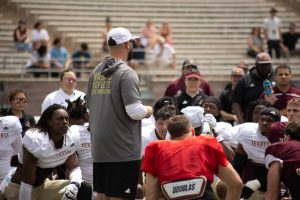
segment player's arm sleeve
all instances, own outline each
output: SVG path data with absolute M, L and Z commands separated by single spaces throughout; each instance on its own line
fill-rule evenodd
M 13 149 L 13 155 L 15 155 L 19 153 L 20 153 L 20 152 L 22 148 L 22 138 L 21 134 L 17 134 L 15 139 L 12 145 Z
M 140 103 L 136 103 L 132 104 L 125 106 L 127 114 L 128 114 L 128 116 L 134 120 L 140 120 L 144 118 L 147 114 L 147 110 L 146 106 L 144 106 Z
M 270 167 L 272 163 L 277 162 L 281 165 L 280 166 L 281 168 L 283 164 L 283 160 L 280 160 L 282 159 L 276 157 L 277 147 L 278 149 L 277 145 L 272 145 L 268 146 L 265 152 L 265 165 L 268 170 L 269 168 Z

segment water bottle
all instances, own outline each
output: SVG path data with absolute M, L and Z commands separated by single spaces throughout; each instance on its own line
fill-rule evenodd
M 269 96 L 273 91 L 272 84 L 267 78 L 265 81 L 264 79 L 263 85 L 266 97 L 267 96 Z
M 11 169 L 6 176 L 2 181 L 0 184 L 0 190 L 3 194 L 5 190 L 5 189 L 11 181 L 11 178 L 14 174 L 16 170 L 16 167 L 15 167 Z

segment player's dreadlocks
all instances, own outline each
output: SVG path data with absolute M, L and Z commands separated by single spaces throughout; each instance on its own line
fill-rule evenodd
M 85 118 L 85 117 L 87 113 L 87 109 L 85 101 L 79 97 L 74 101 L 66 100 L 66 102 L 68 103 L 67 110 L 68 114 L 69 112 L 69 118 L 72 119 L 80 119 Z

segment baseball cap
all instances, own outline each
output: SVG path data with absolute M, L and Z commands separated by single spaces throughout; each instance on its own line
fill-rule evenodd
M 188 59 L 184 60 L 182 68 L 184 68 L 190 66 L 195 68 L 198 69 L 197 63 L 193 60 L 191 59 Z
M 267 53 L 263 52 L 258 54 L 257 53 L 256 59 L 256 63 L 261 64 L 263 64 L 272 63 L 270 55 Z
M 109 31 L 107 38 L 107 42 L 109 46 L 112 46 L 122 44 L 131 40 L 134 40 L 139 37 L 135 36 L 132 36 L 128 29 L 121 27 L 117 27 L 119 28 L 114 28 Z
M 20 134 L 22 131 L 22 127 L 20 123 L 19 118 L 15 116 L 3 116 L 5 117 L 0 117 L 0 133 L 10 133 L 14 134 L 16 133 Z
M 193 77 L 194 78 L 201 79 L 201 76 L 199 72 L 197 71 L 192 71 L 188 72 L 185 76 L 185 79 Z
M 275 108 L 271 107 L 270 107 L 263 109 L 261 113 L 260 112 L 260 116 L 264 115 L 271 116 L 269 117 L 273 118 L 274 121 L 279 122 L 281 119 L 281 115 L 279 111 Z

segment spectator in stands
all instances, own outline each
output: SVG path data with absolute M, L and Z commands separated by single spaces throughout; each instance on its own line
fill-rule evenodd
M 141 41 L 142 45 L 146 46 L 144 47 L 149 47 L 153 46 L 153 44 L 155 40 L 155 36 L 157 32 L 157 31 L 153 22 L 151 19 L 148 19 L 146 23 L 141 32 L 142 34 Z
M 264 89 L 263 86 L 263 81 L 268 78 L 272 77 L 272 62 L 270 57 L 268 53 L 259 53 L 256 57 L 255 67 L 250 70 L 250 73 L 241 78 L 238 82 L 235 88 L 233 93 L 232 104 L 233 113 L 235 113 L 238 119 L 239 123 L 242 123 L 246 121 L 251 121 L 252 109 L 251 110 L 252 103 L 256 100 L 260 98 L 260 96 Z
M 49 36 L 48 32 L 45 28 L 44 26 L 44 22 L 40 20 L 35 23 L 33 28 L 32 33 L 31 39 L 33 43 L 33 48 L 34 50 L 39 48 L 42 44 L 43 45 L 47 46 L 50 39 Z
M 222 107 L 221 114 L 223 119 L 233 125 L 233 123 L 238 121 L 236 115 L 233 113 L 232 108 L 232 99 L 233 91 L 235 88 L 239 79 L 245 75 L 245 73 L 243 69 L 238 67 L 234 67 L 236 68 L 233 68 L 230 76 L 231 82 L 231 84 L 222 91 L 219 97 Z
M 39 77 L 43 74 L 48 75 L 48 72 L 44 72 L 47 70 L 45 69 L 50 69 L 51 60 L 51 56 L 49 52 L 48 51 L 48 47 L 45 45 L 40 45 L 38 49 L 33 52 L 31 57 L 28 61 L 26 65 L 27 65 L 27 68 L 30 73 L 33 73 L 34 77 Z M 32 68 L 32 72 L 31 70 Z
M 190 59 L 185 59 L 182 66 L 182 73 L 180 77 L 172 81 L 168 87 L 167 88 L 164 95 L 165 96 L 173 97 L 174 96 L 178 93 L 185 91 L 185 86 L 184 82 L 185 78 L 184 78 L 186 74 L 190 72 L 192 70 L 198 70 L 198 66 L 196 62 L 195 61 Z M 211 87 L 208 82 L 204 79 L 203 78 L 201 74 L 200 73 L 201 78 L 200 82 L 199 87 L 203 93 L 209 96 L 213 96 L 213 92 Z
M 266 155 L 265 164 L 268 169 L 268 183 L 266 196 L 266 200 L 280 199 L 281 181 L 287 186 L 292 200 L 300 199 L 300 189 L 299 191 L 300 178 L 299 174 L 300 168 L 300 127 L 299 123 L 292 122 L 288 124 L 284 131 L 285 137 L 285 142 L 281 142 L 273 144 L 267 147 L 265 154 Z
M 18 26 L 14 31 L 13 35 L 13 39 L 15 44 L 16 49 L 19 51 L 31 52 L 31 46 L 28 42 L 28 35 L 27 22 L 24 20 L 20 20 L 18 24 Z
M 141 43 L 141 39 L 139 38 L 137 38 L 133 43 L 133 52 L 132 59 L 130 61 L 130 66 L 134 69 L 136 69 L 140 67 L 140 66 L 145 64 L 146 52 L 145 46 Z
M 297 49 L 296 46 L 297 42 L 300 37 L 300 32 L 297 32 L 296 29 L 296 23 L 292 22 L 290 24 L 289 31 L 284 33 L 283 33 L 282 37 L 283 41 L 283 48 L 285 53 L 286 51 L 287 55 L 287 56 L 292 55 L 300 55 L 300 49 Z
M 171 28 L 168 22 L 162 22 L 159 33 L 161 37 L 162 36 L 165 39 L 166 43 L 170 45 L 173 45 L 173 42 L 171 34 Z
M 41 110 L 42 112 L 46 109 L 53 104 L 58 104 L 67 107 L 67 103 L 66 100 L 74 101 L 75 100 L 79 97 L 84 98 L 85 94 L 85 93 L 75 89 L 77 84 L 77 78 L 75 73 L 70 69 L 65 69 L 60 75 L 60 89 L 57 90 L 52 92 L 46 96 L 42 104 Z
M 80 49 L 74 52 L 72 55 L 73 64 L 73 68 L 76 70 L 83 70 L 91 67 L 90 65 L 91 57 L 92 57 L 90 52 L 89 51 L 88 45 L 87 43 L 83 43 L 80 45 Z M 77 71 L 77 76 L 80 77 L 80 73 L 78 72 Z
M 13 200 L 20 199 L 24 200 L 57 199 L 68 200 L 66 199 L 90 200 L 92 195 L 92 190 L 89 184 L 82 180 L 81 170 L 76 152 L 79 144 L 80 136 L 78 132 L 69 129 L 69 117 L 65 107 L 55 104 L 47 108 L 42 114 L 35 127 L 27 131 L 22 141 L 23 147 L 18 157 L 18 165 L 16 171 L 13 175 L 10 182 L 5 190 L 5 195 L 7 199 Z M 69 172 L 69 180 L 49 180 L 55 167 L 65 163 Z
M 102 47 L 102 53 L 109 53 L 109 50 L 107 42 L 107 36 L 108 32 L 112 29 L 112 24 L 110 18 L 111 17 L 106 17 L 105 24 L 105 29 L 106 30 L 102 31 L 102 40 L 103 38 Z
M 185 82 L 184 80 L 185 86 L 185 91 L 174 96 L 174 97 L 177 101 L 178 105 L 178 109 L 180 113 L 182 109 L 189 106 L 201 106 L 203 101 L 207 96 L 199 89 L 200 81 L 201 81 L 201 77 L 200 73 L 196 70 L 193 70 L 185 75 Z
M 271 8 L 270 11 L 270 17 L 264 19 L 264 23 L 263 28 L 264 26 L 264 32 L 265 38 L 267 42 L 268 48 L 268 52 L 271 57 L 272 57 L 272 52 L 273 48 L 275 50 L 276 58 L 280 58 L 280 49 L 281 31 L 281 19 L 276 16 L 277 12 L 276 8 Z
M 273 92 L 268 96 L 265 95 L 265 92 L 262 93 L 261 97 L 265 98 L 272 106 L 280 111 L 282 115 L 286 116 L 286 112 L 287 102 L 291 99 L 296 97 L 300 98 L 300 90 L 299 90 L 291 85 L 291 77 L 292 79 L 291 68 L 287 65 L 280 65 L 276 67 L 274 79 L 276 84 L 274 88 L 273 87 Z
M 51 57 L 51 68 L 56 69 L 60 72 L 64 69 L 66 69 L 69 67 L 70 63 L 69 53 L 68 53 L 67 49 L 62 46 L 62 43 L 61 38 L 55 38 L 52 44 L 53 46 L 50 51 Z M 52 77 L 58 77 L 59 73 L 55 72 L 53 74 L 52 72 Z
M 165 69 L 166 68 L 175 69 L 176 67 L 176 52 L 174 48 L 167 43 L 166 42 L 165 38 L 161 37 L 157 37 L 156 42 L 152 50 L 153 57 L 153 61 L 157 67 L 157 68 L 161 69 L 161 68 Z
M 28 99 L 27 94 L 24 89 L 16 88 L 18 89 L 14 89 L 9 93 L 8 98 L 10 106 L 10 108 L 3 110 L 2 111 L 2 115 L 5 116 L 12 115 L 18 117 L 19 120 L 22 126 L 22 136 L 24 136 L 25 132 L 36 124 L 35 120 L 33 116 L 26 113 L 25 112 L 25 107 L 26 109 Z
M 251 35 L 247 40 L 247 44 L 248 46 L 247 51 L 247 55 L 253 58 L 255 58 L 258 53 L 263 52 L 264 52 L 264 45 L 263 40 L 261 36 L 260 27 L 253 27 L 252 30 Z

